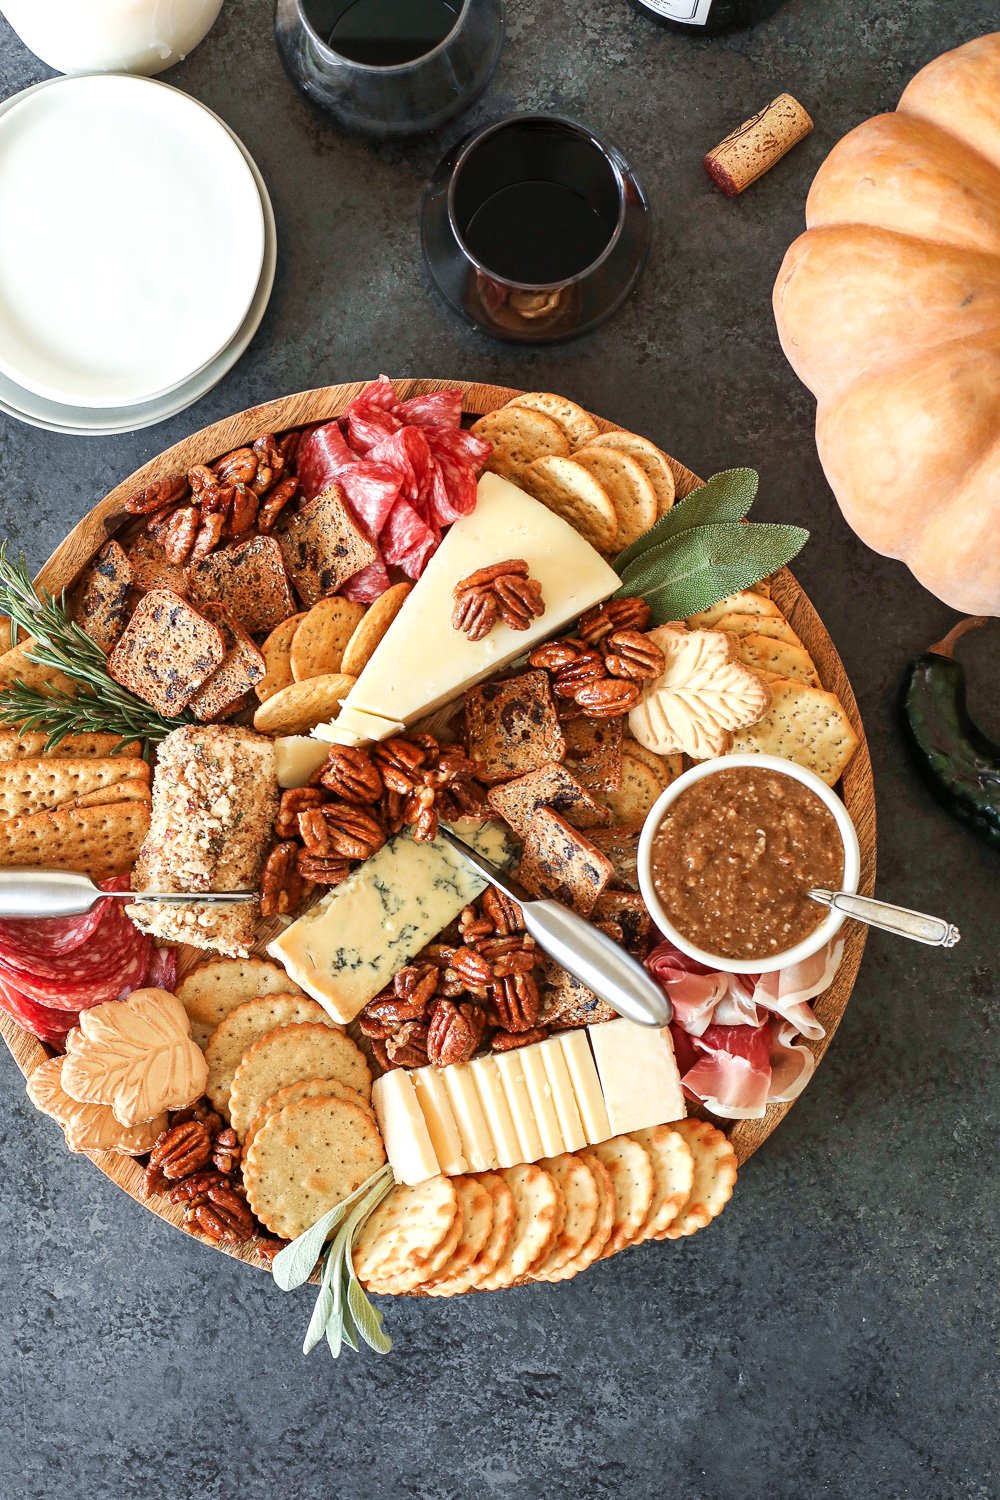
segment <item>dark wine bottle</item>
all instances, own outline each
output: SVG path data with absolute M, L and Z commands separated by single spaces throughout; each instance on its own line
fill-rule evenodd
M 662 26 L 695 37 L 718 34 L 749 27 L 771 15 L 782 4 L 784 0 L 633 0 L 641 13 Z

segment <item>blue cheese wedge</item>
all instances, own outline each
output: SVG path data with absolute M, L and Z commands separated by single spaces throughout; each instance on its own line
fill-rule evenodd
M 313 730 L 321 739 L 351 734 L 378 740 L 395 731 L 385 726 L 409 725 L 448 702 L 551 635 L 617 590 L 621 581 L 610 566 L 568 523 L 511 483 L 492 473 L 479 480 L 477 507 L 451 527 L 345 700 L 338 721 Z M 481 641 L 471 641 L 451 624 L 456 583 L 486 565 L 514 558 L 526 561 L 530 576 L 540 582 L 545 612 L 524 631 L 514 631 L 501 621 Z
M 444 841 L 417 842 L 404 830 L 269 944 L 268 953 L 282 964 L 290 979 L 321 1004 L 335 1021 L 346 1024 L 389 983 L 395 974 L 482 892 L 487 882 Z M 507 864 L 513 851 L 505 829 L 495 823 L 480 827 L 461 825 L 456 829 L 487 858 L 499 865 Z

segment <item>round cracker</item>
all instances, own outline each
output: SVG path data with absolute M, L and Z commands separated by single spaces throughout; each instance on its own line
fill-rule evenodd
M 735 733 L 732 743 L 733 753 L 762 753 L 789 759 L 819 775 L 830 787 L 834 786 L 849 763 L 859 743 L 857 735 L 840 700 L 835 694 L 812 687 L 797 680 L 778 679 L 769 684 L 770 706 L 756 723 Z
M 585 446 L 598 436 L 599 430 L 597 423 L 585 410 L 565 397 L 550 392 L 528 392 L 512 399 L 506 406 L 526 408 L 541 412 L 557 423 L 566 438 L 571 450 Z
M 451 1252 L 442 1254 L 454 1233 L 461 1233 L 461 1217 L 457 1190 L 453 1179 L 439 1175 L 414 1186 L 397 1185 L 362 1226 L 355 1240 L 352 1256 L 355 1273 L 364 1285 L 370 1284 L 374 1275 L 383 1271 L 401 1276 L 415 1273 L 418 1279 L 436 1274 Z
M 603 486 L 612 502 L 617 520 L 617 530 L 614 544 L 616 550 L 623 550 L 644 535 L 657 520 L 656 492 L 641 465 L 628 454 L 609 447 L 598 447 L 581 449 L 573 454 L 573 460 L 585 467 Z
M 341 667 L 343 673 L 359 677 L 395 618 L 412 589 L 412 583 L 400 582 L 389 587 L 370 607 L 363 615 L 344 649 Z
M 367 1103 L 371 1094 L 371 1073 L 363 1053 L 343 1031 L 321 1023 L 287 1024 L 251 1045 L 237 1068 L 230 1092 L 230 1116 L 232 1125 L 241 1140 L 268 1098 L 289 1083 L 325 1076 L 335 1079 L 357 1090 Z
M 615 824 L 623 826 L 643 821 L 664 788 L 662 772 L 653 770 L 645 761 L 632 754 L 632 746 L 629 742 L 622 751 L 622 778 L 620 786 L 612 791 L 594 791 L 593 796 L 610 810 Z
M 507 406 L 487 414 L 474 423 L 471 429 L 475 435 L 486 439 L 493 444 L 493 450 L 486 465 L 487 469 L 524 488 L 530 467 L 535 460 L 548 456 L 567 456 L 571 447 L 561 427 L 549 415 L 526 408 Z
M 707 1225 L 720 1214 L 731 1197 L 737 1177 L 737 1158 L 725 1134 L 706 1121 L 686 1118 L 667 1127 L 677 1133 L 687 1145 L 693 1158 L 693 1180 L 690 1195 L 678 1214 L 658 1238 L 673 1239 L 689 1236 Z
M 666 1124 L 630 1132 L 632 1138 L 645 1147 L 652 1162 L 654 1177 L 653 1199 L 647 1219 L 635 1242 L 662 1237 L 667 1228 L 674 1222 L 689 1200 L 693 1186 L 694 1160 L 688 1144 L 677 1131 Z
M 598 1207 L 593 1231 L 577 1256 L 570 1258 L 557 1271 L 550 1273 L 547 1279 L 554 1282 L 570 1279 L 602 1257 L 614 1227 L 616 1207 L 615 1192 L 611 1176 L 604 1164 L 591 1150 L 577 1152 L 578 1158 L 590 1168 L 598 1195 Z
M 693 628 L 709 628 L 727 615 L 735 613 L 753 615 L 762 618 L 783 619 L 781 611 L 768 596 L 754 590 L 740 590 L 709 607 L 689 617 L 687 623 Z
M 265 660 L 266 674 L 254 688 L 261 703 L 294 681 L 290 661 L 291 642 L 299 625 L 305 618 L 306 611 L 293 615 L 276 626 L 260 648 Z
M 253 1044 L 271 1032 L 288 1025 L 312 1022 L 334 1026 L 319 1003 L 301 995 L 279 993 L 249 999 L 233 1009 L 213 1031 L 204 1049 L 209 1072 L 205 1092 L 216 1110 L 229 1119 L 229 1094 L 234 1076 L 243 1057 Z
M 318 724 L 335 717 L 356 680 L 352 675 L 332 673 L 293 683 L 275 693 L 259 706 L 254 716 L 254 726 L 259 732 L 271 735 L 286 735 L 305 734 Z
M 381 1135 L 368 1113 L 357 1105 L 330 1097 L 303 1099 L 289 1105 L 264 1123 L 244 1160 L 243 1171 L 248 1203 L 257 1217 L 272 1234 L 291 1241 L 375 1173 L 386 1160 Z
M 589 447 L 608 447 L 627 454 L 640 465 L 653 487 L 657 504 L 657 517 L 663 516 L 673 505 L 676 497 L 676 486 L 674 472 L 668 457 L 647 438 L 627 431 L 614 431 L 601 434 L 590 441 Z
M 541 1164 L 555 1179 L 562 1191 L 566 1207 L 564 1223 L 549 1252 L 532 1270 L 531 1277 L 536 1280 L 549 1280 L 570 1261 L 579 1256 L 593 1234 L 600 1204 L 598 1187 L 589 1163 L 574 1154 L 566 1153 L 544 1160 Z
M 191 1021 L 194 1040 L 203 1049 L 215 1028 L 234 1009 L 247 1000 L 266 994 L 304 994 L 290 979 L 282 967 L 272 961 L 258 958 L 216 958 L 200 963 L 188 973 L 178 985 L 175 993 L 182 1003 Z
M 590 1148 L 608 1169 L 615 1192 L 615 1221 L 610 1237 L 603 1253 L 605 1257 L 613 1255 L 635 1241 L 647 1219 L 654 1197 L 654 1174 L 650 1155 L 646 1148 L 629 1136 L 618 1136 Z
M 341 672 L 344 651 L 365 613 L 364 606 L 342 597 L 323 598 L 307 612 L 294 633 L 290 650 L 290 666 L 293 679 L 297 682 Z
M 441 1296 L 455 1295 L 479 1288 L 484 1280 L 494 1271 L 510 1242 L 516 1222 L 516 1205 L 513 1193 L 498 1171 L 478 1174 L 478 1179 L 490 1192 L 493 1202 L 493 1215 L 489 1238 L 478 1255 L 461 1275 L 435 1281 L 434 1294 Z
M 625 741 L 624 750 L 633 761 L 638 760 L 656 776 L 662 789 L 666 789 L 683 771 L 683 756 L 679 754 L 661 756 L 642 745 L 636 740 L 630 738 Z
M 515 1224 L 506 1250 L 491 1273 L 478 1283 L 482 1289 L 494 1290 L 506 1287 L 526 1276 L 549 1252 L 558 1234 L 561 1215 L 562 1195 L 553 1177 L 543 1169 L 533 1164 L 522 1164 L 504 1169 L 500 1174 L 512 1192 L 515 1202 Z
M 266 1120 L 288 1105 L 304 1098 L 329 1097 L 356 1104 L 375 1118 L 374 1109 L 358 1091 L 336 1080 L 313 1078 L 286 1085 L 267 1099 L 247 1129 L 243 1144 L 244 1155 L 248 1152 L 255 1136 Z
M 615 508 L 605 488 L 588 470 L 571 458 L 551 456 L 538 459 L 531 464 L 525 477 L 527 490 L 545 506 L 560 516 L 598 550 L 606 552 L 614 551 L 618 527 Z
M 463 1275 L 481 1254 L 491 1236 L 494 1214 L 494 1199 L 488 1188 L 477 1177 L 461 1177 L 454 1179 L 459 1198 L 462 1226 L 459 1239 L 453 1254 L 434 1278 L 421 1284 L 420 1290 L 431 1296 L 450 1296 L 449 1285 L 455 1277 Z

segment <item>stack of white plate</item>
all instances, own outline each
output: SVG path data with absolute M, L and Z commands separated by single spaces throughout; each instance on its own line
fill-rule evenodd
M 49 79 L 0 104 L 0 412 L 39 427 L 75 435 L 108 435 L 144 428 L 182 411 L 212 388 L 242 355 L 260 324 L 272 289 L 276 259 L 275 221 L 263 178 L 241 142 L 216 115 L 192 98 L 162 83 L 123 74 Z

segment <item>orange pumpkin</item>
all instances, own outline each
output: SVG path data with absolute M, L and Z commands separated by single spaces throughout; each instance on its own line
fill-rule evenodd
M 905 562 L 922 584 L 954 608 L 970 614 L 1000 614 L 1000 37 L 997 32 L 933 60 L 907 86 L 896 112 L 865 121 L 835 147 L 816 175 L 807 203 L 807 229 L 786 254 L 774 291 L 774 306 L 782 347 L 798 375 L 818 398 L 817 445 L 825 473 L 849 524 L 868 546 Z

